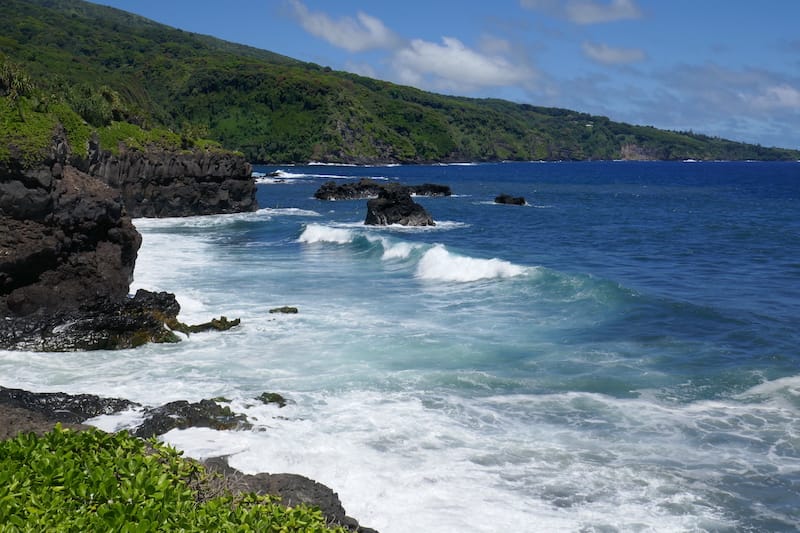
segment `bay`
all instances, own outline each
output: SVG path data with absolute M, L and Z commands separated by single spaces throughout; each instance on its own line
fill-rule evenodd
M 144 238 L 132 287 L 176 292 L 186 322 L 202 322 L 214 316 L 242 317 L 242 327 L 226 333 L 195 334 L 176 345 L 155 345 L 129 351 L 62 354 L 0 352 L 0 383 L 5 386 L 125 397 L 146 404 L 224 396 L 256 423 L 253 431 L 226 432 L 198 429 L 170 432 L 163 438 L 196 457 L 225 454 L 240 471 L 299 472 L 335 488 L 351 516 L 384 533 L 415 531 L 795 531 L 800 525 L 800 332 L 800 163 L 737 163 L 589 162 L 367 167 L 258 167 L 260 211 L 244 214 L 134 221 Z M 452 186 L 452 198 L 416 198 L 438 222 L 434 228 L 364 227 L 365 201 L 319 202 L 312 194 L 324 181 L 364 178 L 415 184 L 434 182 Z M 263 391 L 279 392 L 294 402 L 282 409 L 252 400 Z M 135 423 L 137 412 L 93 421 L 108 430 Z M 526 197 L 527 206 L 496 205 L 492 199 L 502 193 Z M 270 307 L 297 306 L 298 315 L 269 314 Z

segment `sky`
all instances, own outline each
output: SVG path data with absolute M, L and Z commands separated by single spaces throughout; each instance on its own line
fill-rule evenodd
M 501 98 L 517 102 L 571 109 L 634 124 L 699 133 L 768 146 L 800 149 L 800 0 L 526 0 L 225 0 L 95 0 L 178 28 L 268 50 L 300 60 L 431 91 L 462 96 Z

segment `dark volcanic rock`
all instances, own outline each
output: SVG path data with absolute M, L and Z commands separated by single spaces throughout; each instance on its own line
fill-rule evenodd
M 134 299 L 127 296 L 141 239 L 125 209 L 139 216 L 175 216 L 255 210 L 255 186 L 250 167 L 240 156 L 216 152 L 143 152 L 123 149 L 119 157 L 93 147 L 88 161 L 72 156 L 62 127 L 54 130 L 51 145 L 38 164 L 30 165 L 12 157 L 0 163 L 0 315 L 0 348 L 55 351 L 128 348 L 148 342 L 173 342 L 179 339 L 164 322 L 182 326 L 175 317 L 180 308 L 172 295 L 141 292 Z M 183 326 L 191 332 L 207 329 L 225 330 L 239 323 L 222 318 L 199 326 Z
M 403 185 L 395 183 L 383 183 L 367 178 L 363 178 L 357 182 L 338 183 L 332 180 L 325 183 L 315 192 L 315 198 L 323 200 L 346 200 L 376 198 L 383 190 L 392 189 L 401 189 L 411 194 L 419 196 L 450 196 L 452 192 L 449 186 L 434 184 L 410 185 Z
M 283 306 L 281 307 L 273 308 L 269 310 L 270 314 L 280 313 L 281 314 L 298 314 L 298 308 L 291 306 Z
M 523 205 L 527 204 L 524 197 L 516 197 L 506 194 L 501 194 L 495 198 L 494 202 L 500 204 Z
M 52 430 L 58 422 L 50 419 L 44 415 L 27 409 L 10 406 L 0 403 L 0 440 L 3 440 L 16 437 L 20 433 L 26 434 L 31 433 L 38 435 L 42 435 Z M 74 430 L 84 430 L 90 427 L 82 424 L 68 423 L 61 423 L 62 427 Z
M 283 408 L 287 405 L 288 401 L 285 397 L 278 393 L 270 392 L 264 392 L 255 399 L 260 401 L 265 404 L 277 404 L 279 408 Z
M 73 309 L 66 309 L 45 313 L 40 312 L 26 316 L 16 317 L 10 316 L 0 319 L 0 349 L 62 352 L 67 351 L 132 348 L 149 342 L 176 342 L 180 339 L 164 325 L 166 321 L 177 314 L 180 308 L 172 293 L 153 293 L 140 289 L 133 298 L 124 298 L 120 300 L 104 300 Z
M 147 419 L 135 430 L 134 435 L 144 438 L 163 434 L 173 429 L 185 429 L 191 427 L 206 427 L 219 430 L 238 429 L 246 429 L 251 427 L 244 415 L 234 413 L 229 407 L 220 405 L 212 400 L 205 399 L 198 402 L 178 401 L 169 403 L 153 409 L 146 410 Z
M 62 393 L 35 393 L 23 390 L 0 387 L 0 405 L 26 410 L 38 414 L 52 426 L 55 422 L 80 423 L 88 419 L 105 414 L 110 414 L 126 410 L 137 405 L 125 399 L 107 398 L 87 394 L 73 395 Z
M 378 196 L 379 192 L 384 189 L 384 185 L 371 179 L 363 178 L 357 182 L 338 183 L 332 180 L 325 183 L 315 192 L 314 197 L 321 200 L 347 200 L 373 198 Z
M 398 224 L 408 226 L 434 226 L 435 222 L 423 207 L 413 201 L 407 190 L 400 188 L 382 189 L 377 199 L 367 200 L 367 213 L 364 224 L 369 225 L 385 225 Z
M 443 196 L 451 196 L 452 192 L 450 187 L 445 185 L 425 183 L 427 184 L 407 186 L 412 194 L 418 196 L 438 197 Z
M 283 505 L 292 506 L 303 504 L 319 507 L 329 523 L 343 526 L 352 531 L 360 533 L 377 533 L 376 531 L 359 525 L 358 521 L 348 516 L 336 492 L 328 487 L 306 477 L 294 474 L 276 474 L 262 473 L 254 475 L 246 475 L 230 467 L 224 458 L 214 458 L 204 461 L 207 470 L 225 476 L 227 488 L 234 493 L 252 492 L 262 495 L 272 495 L 279 496 Z
M 95 144 L 90 147 L 90 156 L 87 167 L 88 173 L 99 178 L 111 186 L 120 190 L 123 203 L 131 217 L 165 217 L 216 214 L 252 211 L 257 209 L 255 181 L 252 177 L 252 166 L 241 156 L 223 152 L 201 151 L 182 153 L 152 149 L 145 151 L 123 149 L 118 156 L 102 150 Z
M 38 310 L 53 311 L 76 307 L 78 301 L 82 304 L 123 297 L 127 294 L 141 237 L 124 213 L 117 193 L 106 185 L 69 166 L 63 168 L 55 162 L 52 169 L 14 170 L 6 168 L 0 170 L 0 224 L 5 230 L 0 233 L 0 315 L 26 315 Z

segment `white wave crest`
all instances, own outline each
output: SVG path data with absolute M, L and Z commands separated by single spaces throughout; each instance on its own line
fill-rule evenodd
M 785 397 L 800 400 L 800 376 L 792 376 L 764 382 L 752 387 L 739 396 L 745 398 L 752 396 L 756 396 Z
M 237 222 L 241 222 L 270 220 L 274 212 L 269 209 L 259 209 L 255 211 L 224 214 L 200 215 L 181 217 L 143 218 L 134 218 L 133 222 L 137 229 L 183 228 L 211 228 L 226 225 Z
M 267 184 L 282 183 L 293 180 L 300 180 L 310 178 L 335 179 L 346 179 L 350 176 L 346 176 L 330 174 L 306 173 L 290 172 L 282 170 L 278 170 L 268 174 L 254 172 L 252 175 L 256 180 L 257 183 Z
M 425 253 L 418 264 L 416 275 L 420 279 L 460 282 L 470 282 L 485 279 L 514 277 L 525 274 L 525 268 L 506 261 L 495 258 L 491 259 L 482 259 L 460 256 L 451 253 L 442 245 L 436 245 Z
M 308 210 L 297 208 L 265 208 L 262 210 L 270 214 L 288 216 L 311 216 L 315 217 L 322 216 L 317 212 L 312 210 Z
M 387 239 L 381 239 L 380 241 L 384 251 L 382 255 L 382 260 L 403 260 L 409 258 L 414 251 L 421 248 L 424 245 L 402 241 L 400 242 L 393 242 Z
M 305 243 L 322 243 L 327 242 L 332 243 L 343 244 L 351 242 L 355 236 L 354 232 L 348 229 L 338 228 L 334 228 L 318 224 L 308 224 L 305 229 L 298 239 L 298 242 Z

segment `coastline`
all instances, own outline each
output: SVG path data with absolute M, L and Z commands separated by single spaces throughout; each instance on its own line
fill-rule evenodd
M 84 431 L 98 428 L 84 422 L 101 414 L 112 414 L 137 405 L 126 400 L 102 398 L 94 395 L 72 395 L 61 393 L 36 393 L 19 389 L 11 389 L 0 386 L 0 440 L 12 439 L 21 434 L 33 434 L 40 437 L 52 431 L 57 426 L 74 431 Z M 245 474 L 231 467 L 225 457 L 211 457 L 200 462 L 209 473 L 221 476 L 222 480 L 215 483 L 215 487 L 229 491 L 234 495 L 250 493 L 280 497 L 283 505 L 290 507 L 301 504 L 319 508 L 329 524 L 339 525 L 355 533 L 379 533 L 375 530 L 361 525 L 357 520 L 347 515 L 337 493 L 329 487 L 303 476 L 289 473 L 273 473 Z M 209 419 L 196 418 L 191 421 L 196 425 L 185 427 L 196 427 L 215 422 L 213 416 Z M 176 415 L 171 411 L 167 416 L 173 421 Z M 164 433 L 165 425 L 158 434 Z

